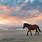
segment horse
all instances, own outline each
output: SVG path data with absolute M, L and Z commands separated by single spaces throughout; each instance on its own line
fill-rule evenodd
M 23 30 L 26 26 L 27 30 L 28 28 L 27 35 L 28 36 L 29 31 L 32 36 L 32 34 L 31 30 L 35 30 L 35 36 L 38 32 L 38 36 L 40 31 L 41 33 L 41 31 L 38 25 L 35 24 L 33 25 L 26 23 L 23 24 Z

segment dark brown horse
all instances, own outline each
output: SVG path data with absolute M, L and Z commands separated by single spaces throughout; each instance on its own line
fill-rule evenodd
M 29 32 L 31 33 L 32 36 L 32 34 L 31 30 L 36 30 L 35 34 L 35 36 L 37 32 L 39 36 L 39 32 L 41 32 L 41 30 L 40 30 L 38 25 L 35 24 L 33 25 L 26 23 L 23 24 L 23 30 L 26 26 L 28 30 L 27 33 L 27 37 Z

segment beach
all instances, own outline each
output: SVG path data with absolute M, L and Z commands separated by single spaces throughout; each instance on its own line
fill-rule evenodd
M 0 42 L 42 42 L 42 33 L 41 31 L 40 35 L 36 35 L 35 37 L 34 33 L 31 37 L 30 33 L 27 37 L 26 34 L 27 30 L 15 30 L 13 31 L 0 31 Z

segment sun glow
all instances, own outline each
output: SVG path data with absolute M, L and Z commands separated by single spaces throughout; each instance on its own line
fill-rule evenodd
M 28 23 L 28 21 L 24 21 L 23 19 L 22 23 Z
M 8 20 L 0 20 L 0 24 L 5 24 L 10 23 Z

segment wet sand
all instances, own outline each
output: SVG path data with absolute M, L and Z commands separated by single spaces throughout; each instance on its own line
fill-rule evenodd
M 36 35 L 35 37 L 34 33 L 31 37 L 30 33 L 27 37 L 26 34 L 26 30 L 15 30 L 13 31 L 0 31 L 0 42 L 42 42 L 42 33 L 41 31 L 40 35 Z

